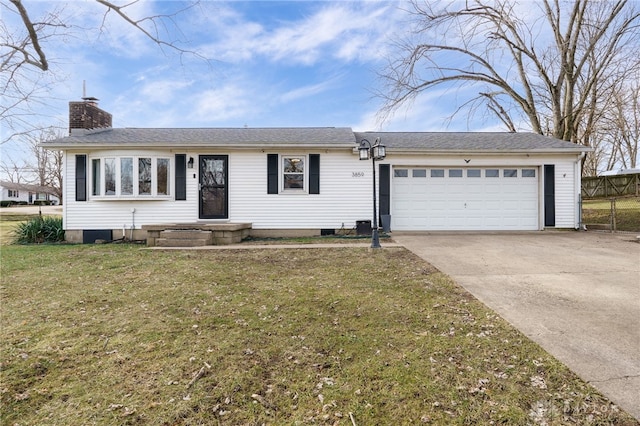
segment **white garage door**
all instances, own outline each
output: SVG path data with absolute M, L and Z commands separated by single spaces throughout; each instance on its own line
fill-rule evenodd
M 538 169 L 532 168 L 505 167 L 501 168 L 444 168 L 394 167 L 392 179 L 392 230 L 539 230 L 538 207 L 539 203 L 538 186 Z

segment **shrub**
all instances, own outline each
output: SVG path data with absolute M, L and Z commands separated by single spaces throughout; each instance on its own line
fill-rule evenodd
M 9 207 L 15 203 L 12 201 L 0 201 L 0 207 Z
M 37 216 L 25 222 L 19 223 L 14 232 L 15 236 L 15 243 L 22 244 L 52 242 L 57 242 L 64 241 L 64 235 L 63 222 L 61 217 L 45 216 Z
M 47 206 L 51 205 L 51 201 L 47 200 L 37 200 L 33 202 L 34 207 L 35 206 Z

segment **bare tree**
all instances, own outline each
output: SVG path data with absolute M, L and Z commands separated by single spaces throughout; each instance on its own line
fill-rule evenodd
M 628 85 L 622 86 L 620 91 L 616 93 L 613 99 L 613 107 L 610 111 L 609 118 L 612 130 L 611 137 L 612 165 L 608 169 L 613 168 L 615 164 L 621 168 L 636 168 L 638 165 L 638 149 L 640 141 L 640 82 L 637 78 L 631 80 Z
M 27 168 L 30 172 L 30 183 L 46 187 L 52 188 L 62 204 L 63 162 L 63 151 L 54 151 L 43 148 L 40 144 L 44 141 L 57 139 L 63 137 L 62 131 L 52 126 L 51 128 L 41 131 L 36 135 L 32 134 L 28 136 L 28 143 L 31 154 L 31 161 L 27 162 Z
M 25 183 L 26 181 L 25 174 L 27 167 L 26 165 L 20 165 L 10 157 L 5 155 L 0 163 L 0 172 L 2 179 L 12 183 Z
M 59 82 L 60 78 L 52 68 L 52 62 L 47 53 L 47 45 L 56 41 L 62 42 L 66 38 L 88 30 L 74 20 L 73 14 L 66 12 L 67 3 L 51 3 L 51 9 L 41 16 L 33 17 L 29 10 L 33 4 L 26 4 L 19 0 L 1 0 L 0 5 L 0 14 L 15 16 L 22 26 L 10 28 L 4 19 L 0 21 L 0 84 L 3 96 L 0 105 L 0 117 L 6 129 L 10 129 L 1 142 L 4 143 L 13 138 L 30 132 L 42 130 L 47 127 L 34 124 L 34 110 L 36 106 L 47 102 L 49 87 Z M 110 14 L 114 14 L 128 24 L 133 30 L 138 31 L 162 49 L 167 48 L 180 54 L 190 54 L 207 61 L 203 56 L 185 47 L 186 43 L 178 38 L 181 33 L 176 20 L 179 15 L 199 3 L 194 1 L 170 13 L 134 18 L 131 10 L 140 0 L 135 0 L 119 5 L 112 1 L 95 0 L 104 10 L 102 25 L 94 30 L 100 35 L 104 29 L 105 23 Z
M 410 11 L 416 25 L 411 35 L 397 43 L 399 55 L 391 60 L 381 75 L 386 87 L 380 94 L 386 102 L 379 116 L 384 120 L 398 108 L 424 92 L 436 87 L 461 88 L 472 87 L 478 91 L 460 107 L 474 112 L 483 109 L 499 119 L 509 131 L 518 131 L 519 127 L 576 143 L 589 145 L 600 118 L 596 110 L 629 73 L 640 68 L 640 16 L 636 2 L 587 0 L 527 2 L 523 5 L 505 0 L 475 0 L 441 3 L 413 0 Z

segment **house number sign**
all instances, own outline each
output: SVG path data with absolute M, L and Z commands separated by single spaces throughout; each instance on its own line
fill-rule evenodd
M 357 172 L 352 172 L 352 176 L 353 178 L 357 178 L 364 177 L 365 173 L 361 171 Z

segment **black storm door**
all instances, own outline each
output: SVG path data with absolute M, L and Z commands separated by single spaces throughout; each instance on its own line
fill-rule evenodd
M 204 155 L 199 156 L 199 186 L 200 190 L 199 215 L 200 219 L 227 219 L 228 217 L 228 156 Z

